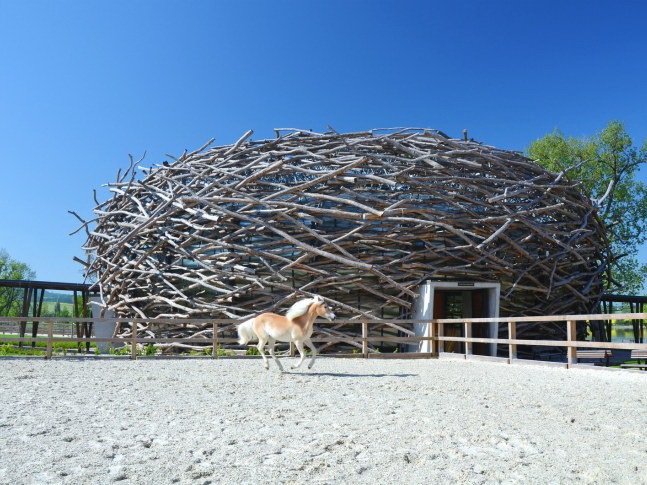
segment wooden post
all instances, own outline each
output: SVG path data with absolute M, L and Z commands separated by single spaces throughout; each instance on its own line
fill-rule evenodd
M 644 319 L 640 319 L 639 321 L 640 329 L 640 343 L 643 343 L 644 339 Z M 639 305 L 639 312 L 643 314 L 644 308 L 644 304 L 641 302 Z
M 84 335 L 83 328 L 81 323 L 75 320 L 75 325 L 77 337 L 77 353 L 81 355 L 82 349 L 82 343 L 80 340 Z M 78 308 L 76 303 L 77 301 L 77 293 L 76 289 L 73 293 L 73 315 L 75 319 L 79 317 L 78 312 Z
M 472 336 L 472 322 L 466 320 L 465 322 L 464 320 L 464 334 L 466 338 L 471 338 Z M 473 353 L 473 343 L 469 341 L 467 341 L 466 340 L 464 349 L 465 351 L 465 355 L 472 355 Z
M 82 305 L 81 314 L 83 318 L 88 317 L 87 306 L 88 305 L 87 298 L 87 291 L 83 290 L 81 293 Z M 92 334 L 93 324 L 92 322 L 84 322 L 84 332 L 87 338 L 91 338 Z M 89 353 L 91 342 L 87 340 L 86 345 L 86 352 Z M 76 306 L 76 300 L 75 303 Z
M 29 317 L 29 309 L 31 297 L 31 288 L 24 288 L 23 299 L 22 317 Z M 24 338 L 26 333 L 27 320 L 20 322 L 20 326 L 19 335 L 21 339 Z M 19 348 L 23 348 L 23 342 L 24 341 L 20 340 L 19 344 Z
M 367 342 L 368 334 L 368 324 L 366 321 L 362 321 L 362 353 L 365 358 L 369 357 L 368 356 L 368 340 Z
M 576 322 L 573 320 L 567 320 L 567 340 L 568 344 L 567 351 L 567 368 L 571 368 L 575 364 L 577 363 L 577 348 L 574 339 L 576 339 Z
M 438 353 L 444 353 L 445 351 L 445 342 L 441 340 L 436 342 L 438 342 Z M 444 324 L 442 323 L 438 323 L 438 337 L 443 337 L 444 335 Z
M 131 323 L 132 327 L 131 346 L 131 359 L 136 361 L 137 357 L 137 346 L 136 342 L 137 334 L 137 324 L 134 322 Z
M 52 357 L 52 350 L 53 344 L 52 340 L 53 336 L 53 322 L 49 320 L 48 325 L 48 336 L 46 354 L 46 359 L 51 359 Z
M 513 360 L 517 359 L 517 347 L 516 343 L 509 342 L 509 363 L 512 363 Z M 509 340 L 516 340 L 516 322 L 510 321 L 508 323 L 508 336 Z
M 429 320 L 428 329 L 427 335 L 430 340 L 428 342 L 429 350 L 431 354 L 438 354 L 438 341 L 436 340 L 435 329 L 435 323 L 433 320 Z
M 219 357 L 218 352 L 218 338 L 217 334 L 218 330 L 218 324 L 214 322 L 213 325 L 213 335 L 212 340 L 213 344 L 212 349 L 212 358 L 217 358 Z
M 38 300 L 38 305 L 37 302 L 38 288 L 36 288 L 34 294 L 34 304 L 33 313 L 34 317 L 40 317 L 42 312 L 42 307 L 45 291 L 44 287 L 41 290 L 40 297 Z M 38 320 L 34 320 L 32 324 L 32 337 L 37 339 L 38 332 L 38 328 L 39 324 Z M 35 348 L 36 344 L 36 340 L 32 340 L 32 348 Z

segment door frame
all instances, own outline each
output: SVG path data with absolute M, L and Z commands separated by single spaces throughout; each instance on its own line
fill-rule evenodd
M 488 308 L 488 317 L 495 318 L 499 318 L 500 283 L 496 282 L 452 281 L 433 281 L 429 280 L 420 285 L 419 290 L 419 297 L 413 301 L 412 318 L 418 320 L 432 319 L 434 312 L 434 295 L 436 290 L 467 291 L 480 289 L 487 290 Z M 430 323 L 414 323 L 414 331 L 416 336 L 425 336 L 429 335 L 429 327 Z M 432 349 L 431 342 L 427 340 L 424 340 L 415 345 L 411 350 L 429 353 Z M 498 338 L 498 323 L 493 322 L 488 324 L 488 331 L 491 338 Z M 491 356 L 497 356 L 497 344 L 492 343 L 488 345 L 488 354 Z

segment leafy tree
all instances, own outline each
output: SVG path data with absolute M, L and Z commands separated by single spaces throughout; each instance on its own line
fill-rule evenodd
M 0 249 L 0 279 L 21 280 L 35 279 L 36 274 L 29 266 L 14 259 L 4 249 Z M 0 315 L 9 316 L 19 315 L 21 311 L 23 295 L 23 291 L 16 288 L 8 288 L 0 287 Z
M 608 280 L 609 289 L 635 294 L 641 291 L 647 278 L 647 265 L 637 262 L 638 247 L 647 240 L 647 187 L 636 178 L 640 166 L 647 163 L 647 140 L 640 149 L 635 147 L 622 122 L 612 121 L 600 132 L 592 136 L 579 138 L 565 136 L 557 130 L 533 142 L 528 149 L 528 156 L 549 170 L 557 172 L 566 171 L 571 180 L 580 180 L 585 191 L 599 208 L 599 213 L 606 225 L 613 255 Z

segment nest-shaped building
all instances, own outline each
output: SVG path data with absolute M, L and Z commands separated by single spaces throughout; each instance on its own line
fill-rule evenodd
M 133 166 L 109 186 L 114 196 L 95 207 L 96 218 L 85 247 L 92 255 L 85 271 L 95 276 L 104 308 L 124 316 L 237 318 L 263 311 L 281 311 L 298 298 L 319 293 L 345 318 L 391 319 L 411 317 L 421 286 L 428 282 L 463 285 L 495 285 L 499 316 L 585 313 L 594 310 L 603 290 L 603 276 L 609 256 L 604 227 L 591 200 L 563 174 L 551 173 L 517 152 L 496 149 L 473 141 L 454 139 L 432 129 L 405 129 L 342 134 L 278 129 L 276 139 L 251 141 L 248 134 L 232 145 L 201 149 L 147 169 L 138 177 Z

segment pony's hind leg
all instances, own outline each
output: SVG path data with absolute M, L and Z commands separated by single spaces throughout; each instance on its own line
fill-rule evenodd
M 300 359 L 298 363 L 292 366 L 293 369 L 300 367 L 303 362 L 305 358 L 305 353 L 303 345 L 303 341 L 297 340 L 296 339 L 295 344 L 300 354 Z
M 280 361 L 275 354 L 274 349 L 275 351 L 275 343 L 276 343 L 275 339 L 270 338 L 268 342 L 269 348 L 269 352 L 281 372 L 285 371 L 284 370 L 282 365 Z
M 310 348 L 312 353 L 310 361 L 308 365 L 308 369 L 311 369 L 315 362 L 317 354 L 317 351 L 314 345 L 309 338 L 304 341 L 305 345 Z
M 264 348 L 266 341 L 267 340 L 265 340 L 259 336 L 259 341 L 256 347 L 257 347 L 258 350 L 263 360 L 265 369 L 269 369 L 269 362 L 266 357 L 264 353 Z

